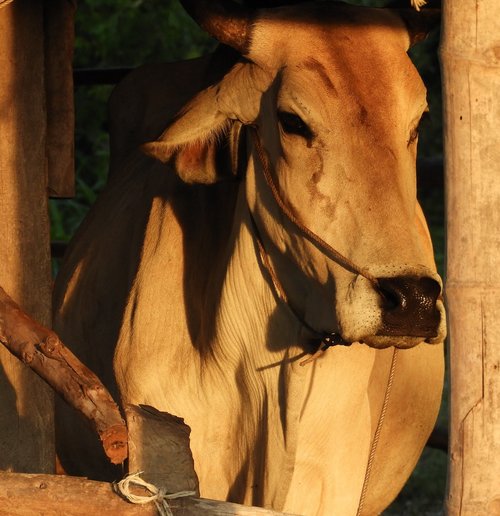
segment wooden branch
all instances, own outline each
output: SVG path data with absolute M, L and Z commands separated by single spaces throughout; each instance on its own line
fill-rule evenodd
M 75 193 L 74 148 L 74 94 L 72 69 L 74 40 L 74 18 L 76 7 L 76 0 L 53 0 L 43 3 L 44 15 L 44 76 L 47 120 L 46 125 L 46 169 L 48 173 L 48 192 L 51 197 L 73 197 Z
M 81 413 L 91 424 L 97 432 L 102 442 L 104 450 L 111 462 L 115 464 L 123 463 L 127 456 L 127 429 L 116 404 L 97 376 L 79 361 L 64 345 L 55 333 L 30 318 L 0 287 L 0 341 L 12 353 L 44 380 L 67 402 Z
M 0 472 L 0 516 L 58 516 L 62 514 L 69 516 L 86 516 L 93 514 L 111 516 L 157 516 L 158 512 L 153 502 L 143 505 L 135 505 L 128 502 L 115 493 L 114 486 L 109 483 L 93 481 L 82 478 L 51 475 L 17 474 Z M 169 501 L 169 505 L 174 516 L 219 516 L 223 515 L 254 516 L 277 516 L 283 514 L 269 509 L 245 506 L 227 502 L 187 497 Z

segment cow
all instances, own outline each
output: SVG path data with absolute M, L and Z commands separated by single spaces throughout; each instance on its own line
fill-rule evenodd
M 437 274 L 427 224 L 416 197 L 416 158 L 419 120 L 427 110 L 426 90 L 406 51 L 425 31 L 424 14 L 319 1 L 257 9 L 228 1 L 182 1 L 190 15 L 223 45 L 211 55 L 178 64 L 149 65 L 131 73 L 115 90 L 110 101 L 111 165 L 109 181 L 71 246 L 55 286 L 55 329 L 122 403 L 149 405 L 183 418 L 191 428 L 191 445 L 202 496 L 308 515 L 377 514 L 395 498 L 413 469 L 437 418 L 443 382 L 443 342 L 446 331 L 441 280 Z M 120 475 L 105 464 L 97 442 L 62 405 L 57 412 L 58 454 L 67 471 L 104 480 Z

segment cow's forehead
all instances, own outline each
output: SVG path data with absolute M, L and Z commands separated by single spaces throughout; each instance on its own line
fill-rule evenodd
M 358 70 L 360 73 L 393 62 L 404 74 L 409 63 L 406 54 L 409 43 L 409 35 L 401 18 L 390 9 L 375 9 L 333 4 L 329 2 L 310 3 L 264 11 L 254 25 L 250 55 L 258 62 L 269 67 L 279 67 L 310 62 L 314 60 L 321 63 L 326 69 L 335 68 L 340 72 L 350 69 Z M 407 62 L 406 66 L 401 66 L 402 62 Z
M 409 44 L 409 35 L 401 18 L 391 10 L 363 8 L 320 2 L 287 7 L 266 12 L 255 24 L 251 51 L 263 65 L 283 71 L 283 86 L 299 94 L 313 91 L 318 100 L 323 96 L 361 99 L 366 98 L 371 104 L 375 103 L 383 110 L 387 104 L 397 99 L 404 104 L 411 103 L 410 98 L 416 100 L 418 110 L 425 101 L 425 87 L 406 52 Z
M 409 45 L 410 39 L 403 21 L 395 12 L 389 9 L 379 9 L 336 4 L 329 2 L 312 2 L 312 3 L 295 5 L 264 11 L 257 18 L 252 35 L 251 53 L 255 52 L 263 57 L 282 54 L 288 54 L 292 49 L 299 53 L 310 52 L 322 43 L 328 41 L 330 45 L 350 43 L 360 45 L 364 43 L 372 45 L 386 41 L 393 44 L 397 41 L 400 48 L 407 49 Z

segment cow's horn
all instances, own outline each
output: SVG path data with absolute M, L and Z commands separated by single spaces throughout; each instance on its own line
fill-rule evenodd
M 230 46 L 245 55 L 249 51 L 252 20 L 254 16 L 254 11 L 230 0 L 179 0 L 190 16 L 206 31 L 222 43 Z

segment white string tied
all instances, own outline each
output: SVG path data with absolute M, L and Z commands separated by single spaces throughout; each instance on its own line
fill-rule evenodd
M 426 4 L 426 0 L 411 0 L 411 3 L 414 8 L 418 11 L 420 11 L 421 7 L 422 7 Z
M 168 500 L 197 495 L 195 491 L 182 491 L 171 494 L 167 494 L 165 488 L 159 488 L 153 484 L 147 482 L 139 476 L 144 473 L 142 471 L 136 473 L 130 474 L 117 483 L 115 485 L 119 493 L 130 502 L 134 504 L 138 504 L 142 505 L 154 502 L 160 515 L 161 516 L 174 516 L 168 503 Z M 151 495 L 137 495 L 131 492 L 131 485 L 134 485 L 145 488 Z

